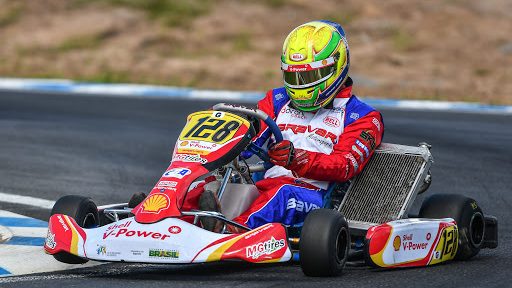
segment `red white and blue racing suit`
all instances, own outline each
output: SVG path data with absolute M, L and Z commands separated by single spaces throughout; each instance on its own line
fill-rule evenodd
M 349 77 L 346 87 L 342 89 L 334 99 L 331 105 L 313 112 L 305 112 L 294 109 L 290 104 L 290 100 L 284 88 L 279 88 L 268 91 L 265 98 L 258 102 L 258 108 L 273 118 L 282 132 L 284 139 L 292 142 L 295 148 L 305 150 L 307 154 L 306 161 L 302 162 L 299 169 L 288 170 L 280 166 L 275 166 L 265 172 L 264 179 L 255 183 L 261 194 L 248 209 L 233 221 L 255 228 L 267 223 L 277 222 L 292 226 L 301 225 L 309 211 L 322 207 L 323 198 L 330 184 L 337 182 L 345 182 L 361 172 L 377 146 L 381 143 L 384 127 L 381 114 L 373 108 L 362 102 L 351 93 L 353 83 Z M 259 134 L 253 139 L 258 146 L 264 145 L 271 135 L 269 128 L 262 121 Z

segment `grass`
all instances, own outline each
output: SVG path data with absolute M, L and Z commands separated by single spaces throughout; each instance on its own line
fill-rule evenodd
M 329 14 L 325 16 L 325 19 L 328 20 L 339 23 L 343 26 L 347 26 L 350 24 L 359 17 L 360 13 L 360 12 L 353 10 L 342 10 L 340 11 L 336 11 L 336 14 Z
M 9 9 L 1 9 L 5 11 L 0 12 L 0 28 L 6 27 L 17 22 L 20 18 L 22 10 L 22 6 L 18 5 L 17 5 L 15 6 L 14 6 Z
M 410 51 L 414 47 L 416 43 L 415 39 L 411 34 L 406 31 L 402 29 L 397 29 L 393 31 L 392 36 L 392 43 L 394 48 L 399 51 Z
M 66 52 L 74 50 L 87 49 L 94 49 L 100 46 L 103 39 L 100 34 L 92 34 L 90 35 L 84 35 L 74 36 L 69 38 L 65 40 L 56 47 L 54 48 L 55 52 Z
M 245 51 L 250 49 L 251 47 L 251 37 L 249 33 L 245 32 L 241 32 L 236 35 L 235 36 L 233 40 L 233 47 L 234 51 Z
M 194 19 L 209 12 L 213 3 L 213 0 L 76 0 L 74 4 L 86 4 L 92 2 L 100 2 L 116 6 L 127 7 L 133 9 L 144 11 L 150 19 L 162 21 L 166 26 L 185 26 L 191 22 Z

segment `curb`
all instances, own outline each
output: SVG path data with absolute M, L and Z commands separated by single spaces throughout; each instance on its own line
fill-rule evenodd
M 13 235 L 9 229 L 7 229 L 7 227 L 0 225 L 0 244 L 4 243 L 8 241 L 12 238 Z
M 175 87 L 152 85 L 126 84 L 99 84 L 60 79 L 47 80 L 43 79 L 0 78 L 0 89 L 18 91 L 46 92 L 53 93 L 84 95 L 99 95 L 116 97 L 149 98 L 167 98 L 188 100 L 232 101 L 246 103 L 255 103 L 264 97 L 265 93 L 261 92 L 249 92 L 218 90 L 198 90 L 190 88 Z M 512 115 L 512 106 L 487 105 L 478 103 L 466 102 L 433 101 L 421 100 L 407 100 L 385 99 L 366 97 L 361 97 L 370 105 L 379 108 L 389 108 L 409 110 L 419 110 L 463 112 L 505 114 Z
M 66 270 L 97 265 L 101 263 L 91 261 L 86 264 L 71 265 L 58 262 L 52 257 L 46 254 L 43 250 L 43 246 L 46 238 L 48 223 L 41 220 L 32 218 L 7 211 L 0 210 L 0 236 L 3 240 L 0 241 L 0 278 L 8 276 L 15 276 L 28 274 Z

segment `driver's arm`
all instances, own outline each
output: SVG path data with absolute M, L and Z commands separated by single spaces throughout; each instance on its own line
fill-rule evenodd
M 286 168 L 291 170 L 300 177 L 323 181 L 328 181 L 345 182 L 360 173 L 374 152 L 376 147 L 380 145 L 382 139 L 384 128 L 380 112 L 374 111 L 348 125 L 338 139 L 338 143 L 335 145 L 331 154 L 327 154 L 299 149 L 296 149 L 294 161 Z
M 273 91 L 269 90 L 264 98 L 257 103 L 257 108 L 264 112 L 274 120 L 277 118 L 274 112 L 273 97 Z M 271 135 L 271 132 L 269 128 L 262 119 L 260 121 L 260 125 L 258 134 L 251 140 L 258 146 L 262 147 Z M 252 156 L 252 152 L 246 150 L 242 152 L 242 157 L 246 159 L 250 158 Z

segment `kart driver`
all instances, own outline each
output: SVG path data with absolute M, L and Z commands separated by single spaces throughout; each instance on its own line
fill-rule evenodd
M 285 40 L 281 57 L 281 66 L 285 86 L 268 91 L 265 98 L 258 102 L 258 108 L 266 113 L 275 120 L 283 135 L 284 141 L 277 143 L 270 139 L 268 154 L 274 166 L 265 173 L 263 180 L 256 182 L 260 195 L 244 213 L 233 220 L 254 229 L 266 223 L 277 222 L 287 225 L 299 225 L 304 222 L 307 213 L 322 206 L 323 198 L 330 184 L 337 182 L 345 182 L 361 172 L 376 148 L 381 142 L 384 130 L 381 114 L 352 94 L 352 80 L 348 75 L 350 63 L 348 43 L 343 28 L 337 23 L 322 20 L 305 23 L 294 29 Z M 220 210 L 220 205 L 214 193 L 207 190 L 199 198 L 200 210 Z M 269 139 L 271 132 L 261 120 L 260 131 L 253 141 L 260 147 Z M 209 217 L 201 221 L 205 229 L 214 230 L 217 220 Z

